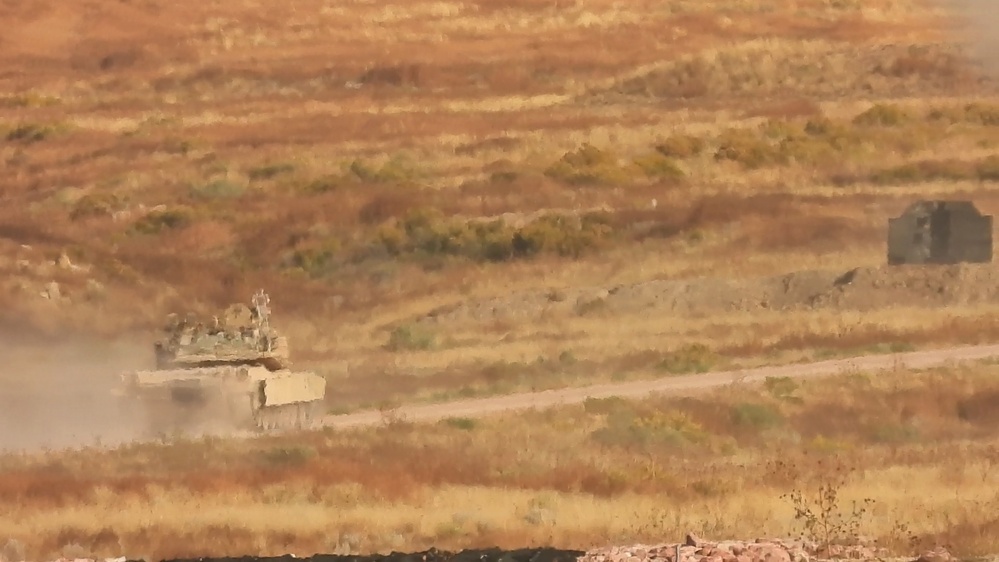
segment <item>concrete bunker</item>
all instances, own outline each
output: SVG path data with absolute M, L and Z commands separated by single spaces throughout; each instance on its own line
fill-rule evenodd
M 888 232 L 888 263 L 892 265 L 913 264 L 987 263 L 992 261 L 993 246 L 992 237 L 992 215 L 982 215 L 971 201 L 949 200 L 924 200 L 913 203 L 898 217 L 889 219 Z

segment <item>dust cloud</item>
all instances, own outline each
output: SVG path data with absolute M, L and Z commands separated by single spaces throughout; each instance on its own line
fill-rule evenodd
M 952 20 L 949 30 L 958 42 L 965 46 L 968 53 L 988 76 L 992 78 L 999 77 L 999 26 L 999 0 L 935 0 L 935 4 L 945 9 Z
M 123 444 L 138 438 L 141 420 L 120 406 L 112 392 L 119 380 L 119 374 L 126 369 L 149 368 L 147 350 L 136 345 L 71 341 L 11 345 L 0 362 L 0 452 L 34 452 L 46 449 L 62 449 Z

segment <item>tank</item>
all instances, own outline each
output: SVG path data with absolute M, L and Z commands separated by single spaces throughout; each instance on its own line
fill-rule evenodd
M 259 431 L 309 428 L 314 425 L 322 410 L 326 386 L 324 378 L 312 372 L 292 370 L 286 337 L 278 333 L 270 324 L 270 299 L 262 289 L 254 294 L 249 305 L 238 303 L 227 308 L 221 317 L 215 316 L 206 321 L 189 316 L 182 318 L 173 313 L 168 317 L 163 337 L 154 343 L 155 368 L 123 373 L 118 394 L 127 409 L 144 419 L 147 433 L 154 436 L 222 430 L 244 430 Z

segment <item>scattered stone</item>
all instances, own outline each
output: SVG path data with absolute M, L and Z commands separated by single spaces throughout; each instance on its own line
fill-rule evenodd
M 956 558 L 945 549 L 940 547 L 926 551 L 919 556 L 914 562 L 955 562 Z
M 51 300 L 58 300 L 61 298 L 61 294 L 60 287 L 58 283 L 54 281 L 46 284 L 41 294 L 42 297 Z
M 867 539 L 848 544 L 834 544 L 822 549 L 816 542 L 799 539 L 773 539 L 759 538 L 748 542 L 738 541 L 707 541 L 690 532 L 682 543 L 667 543 L 641 547 L 649 556 L 641 557 L 643 562 L 816 562 L 820 560 L 840 560 L 849 559 L 872 560 L 889 558 L 887 550 L 876 546 L 875 541 Z M 622 547 L 592 549 L 581 557 L 578 562 L 633 562 L 633 551 Z M 914 562 L 957 562 L 945 551 L 932 551 Z M 678 548 L 680 552 L 680 561 L 674 560 Z
M 85 292 L 88 299 L 93 300 L 99 299 L 105 295 L 105 288 L 103 284 L 94 279 L 87 279 Z
M 72 269 L 73 265 L 68 255 L 64 252 L 62 252 L 56 262 L 59 267 L 63 269 Z
M 680 543 L 642 544 L 596 548 L 586 551 L 563 550 L 550 548 L 535 548 L 515 550 L 502 550 L 497 548 L 451 552 L 432 549 L 423 552 L 359 555 L 360 536 L 349 534 L 339 536 L 331 554 L 320 554 L 300 559 L 309 562 L 801 562 L 850 559 L 885 560 L 888 554 L 871 539 L 853 544 L 836 544 L 825 550 L 812 541 L 785 539 L 758 539 L 751 541 L 707 541 L 690 532 Z M 259 557 L 178 559 L 161 562 L 280 562 L 289 556 Z M 942 547 L 925 552 L 909 562 L 956 562 L 956 558 Z M 81 547 L 64 549 L 64 557 L 54 562 L 141 562 L 141 559 L 121 558 L 92 559 L 66 555 Z M 11 558 L 7 551 L 12 550 L 16 559 L 19 548 L 7 546 L 0 554 L 0 560 L 6 555 L 8 562 L 20 562 Z M 675 560 L 679 548 L 680 560 Z
M 9 539 L 0 550 L 0 561 L 5 562 L 23 562 L 25 559 L 25 550 L 22 544 L 18 541 L 14 539 Z

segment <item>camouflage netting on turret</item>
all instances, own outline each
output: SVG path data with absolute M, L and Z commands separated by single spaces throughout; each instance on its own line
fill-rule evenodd
M 248 360 L 255 356 L 275 358 L 284 356 L 284 339 L 269 325 L 268 297 L 262 291 L 254 296 L 252 307 L 239 303 L 231 304 L 220 316 L 214 315 L 208 318 L 189 313 L 184 316 L 170 314 L 164 327 L 165 337 L 156 343 L 156 352 L 161 364 L 173 362 L 194 362 Z

